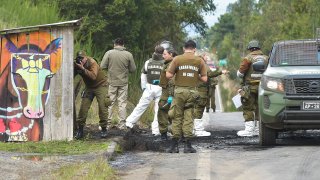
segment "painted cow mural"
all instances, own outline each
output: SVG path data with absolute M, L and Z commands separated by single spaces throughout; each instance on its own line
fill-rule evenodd
M 0 141 L 38 141 L 42 139 L 43 133 L 43 118 L 45 115 L 45 104 L 49 101 L 50 87 L 50 80 L 59 67 L 59 61 L 61 61 L 61 38 L 52 38 L 50 34 L 45 32 L 34 32 L 36 33 L 21 34 L 1 37 L 1 49 L 0 94 Z

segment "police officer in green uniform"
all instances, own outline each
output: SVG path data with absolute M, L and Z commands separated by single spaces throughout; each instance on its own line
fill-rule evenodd
M 193 112 L 195 103 L 199 99 L 199 95 L 197 89 L 199 81 L 207 82 L 207 72 L 205 67 L 205 63 L 201 59 L 201 58 L 194 55 L 196 48 L 196 42 L 190 40 L 185 43 L 184 48 L 184 54 L 175 57 L 169 67 L 166 73 L 166 77 L 170 79 L 175 76 L 174 81 L 175 87 L 174 94 L 174 98 L 171 106 L 169 111 L 169 115 L 172 119 L 172 131 L 173 135 L 171 147 L 166 152 L 173 153 L 179 153 L 178 141 L 183 135 L 185 139 L 184 153 L 195 153 L 196 151 L 191 145 L 191 139 L 193 135 L 193 122 L 194 114 Z
M 217 77 L 211 77 L 213 78 L 208 78 L 208 95 L 206 107 L 206 112 L 209 112 L 210 110 L 210 105 L 213 112 L 215 112 L 216 111 L 215 96 L 216 85 L 218 84 L 218 80 Z
M 162 91 L 159 103 L 157 104 L 159 105 L 158 116 L 159 130 L 161 135 L 161 139 L 163 140 L 167 140 L 168 125 L 171 124 L 171 119 L 169 119 L 168 112 L 173 99 L 174 91 L 174 84 L 173 79 L 167 79 L 166 76 L 166 72 L 169 66 L 173 59 L 177 54 L 173 48 L 172 47 L 168 47 L 168 48 L 164 50 L 163 55 L 164 60 L 165 60 L 163 69 L 162 70 L 160 76 L 160 81 L 159 86 L 163 87 L 162 88 Z
M 242 88 L 237 91 L 242 95 L 241 99 L 243 110 L 243 116 L 245 120 L 245 129 L 237 132 L 237 136 L 254 136 L 259 134 L 259 130 L 258 123 L 255 123 L 254 120 L 259 121 L 258 98 L 258 86 L 262 75 L 261 72 L 255 72 L 252 65 L 256 62 L 262 61 L 267 65 L 268 57 L 264 55 L 257 40 L 253 40 L 249 42 L 247 49 L 251 52 L 247 56 L 242 59 L 239 70 L 237 72 L 237 76 L 242 79 Z
M 106 131 L 108 116 L 108 107 L 111 103 L 109 98 L 106 92 L 108 91 L 107 84 L 107 79 L 105 74 L 94 59 L 86 55 L 84 51 L 77 52 L 75 63 L 74 62 L 75 75 L 78 74 L 82 77 L 85 84 L 85 89 L 81 95 L 82 99 L 80 108 L 78 116 L 76 120 L 78 127 L 75 138 L 79 139 L 83 138 L 84 134 L 83 129 L 86 122 L 87 115 L 93 100 L 95 96 L 98 102 L 99 112 L 99 117 L 100 119 L 99 124 L 102 129 L 100 136 L 104 139 L 107 135 L 107 129 Z
M 204 130 L 202 116 L 207 103 L 208 95 L 209 97 L 208 84 L 210 82 L 202 82 L 200 81 L 198 86 L 198 90 L 200 97 L 199 101 L 196 103 L 194 111 L 194 118 L 195 116 L 194 123 L 194 135 L 197 136 L 209 136 L 212 134 L 211 133 Z M 220 70 L 218 69 L 215 71 L 210 70 L 209 66 L 206 63 L 205 66 L 207 70 L 207 74 L 208 78 L 211 78 L 219 76 L 219 75 L 228 73 L 228 71 L 226 70 Z M 201 56 L 200 56 L 204 63 L 206 62 L 205 57 Z

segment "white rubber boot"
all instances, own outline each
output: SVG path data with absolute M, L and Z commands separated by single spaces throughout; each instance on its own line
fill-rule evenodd
M 245 137 L 250 137 L 254 136 L 254 121 L 246 121 L 245 124 L 245 130 L 238 131 L 237 134 L 238 136 Z
M 126 124 L 125 124 L 127 128 L 133 128 L 134 124 L 128 121 L 126 121 Z
M 207 131 L 204 130 L 203 121 L 202 119 L 194 119 L 194 131 L 193 131 L 195 136 L 199 137 L 210 136 L 211 136 L 211 133 Z
M 255 121 L 254 134 L 253 132 L 254 136 L 258 136 L 259 134 L 259 121 Z

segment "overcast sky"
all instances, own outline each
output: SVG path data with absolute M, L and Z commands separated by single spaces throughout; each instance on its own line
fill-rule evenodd
M 211 13 L 210 15 L 206 15 L 204 18 L 205 21 L 208 25 L 210 27 L 213 25 L 217 22 L 218 22 L 218 17 L 226 12 L 226 7 L 227 9 L 228 4 L 236 2 L 238 0 L 214 0 L 214 4 L 216 5 L 216 9 L 213 16 Z M 189 36 L 193 36 L 196 35 L 193 29 L 188 29 Z

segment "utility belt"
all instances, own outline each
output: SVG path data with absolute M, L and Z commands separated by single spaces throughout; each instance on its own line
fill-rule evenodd
M 260 81 L 261 80 L 254 80 L 250 81 L 246 81 L 245 84 L 248 85 L 252 86 L 259 85 Z
M 175 85 L 175 90 L 180 90 L 178 89 L 185 90 L 193 90 L 198 91 L 198 87 L 182 86 L 179 86 Z

